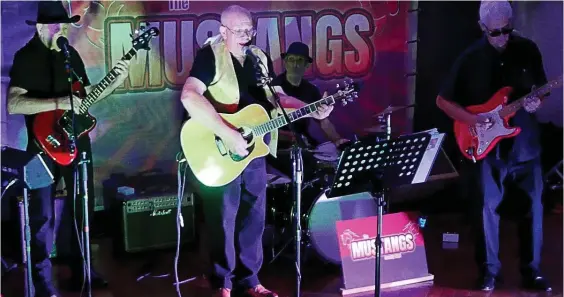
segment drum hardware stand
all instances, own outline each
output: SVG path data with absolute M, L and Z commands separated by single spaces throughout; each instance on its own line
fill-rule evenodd
M 376 251 L 374 273 L 375 285 L 374 296 L 380 297 L 382 242 L 383 208 L 385 204 L 383 190 L 402 185 L 424 182 L 427 178 L 441 143 L 444 135 L 427 131 L 403 136 L 393 139 L 370 141 L 357 141 L 343 151 L 334 181 L 326 195 L 329 198 L 342 196 L 365 192 L 370 192 L 377 201 L 378 211 L 376 238 L 375 237 Z M 432 158 L 431 163 L 428 158 Z
M 564 178 L 562 168 L 563 164 L 563 160 L 561 160 L 555 165 L 545 174 L 544 179 L 545 183 L 548 187 L 549 189 L 554 190 L 562 189 L 562 183 Z M 550 178 L 555 177 L 552 179 Z M 558 180 L 553 180 L 556 179 Z
M 257 81 L 259 81 L 261 86 L 266 87 L 269 89 L 275 99 L 275 107 L 282 111 L 283 116 L 287 123 L 291 132 L 296 140 L 296 142 L 292 147 L 292 152 L 291 156 L 293 172 L 292 176 L 293 186 L 293 195 L 295 207 L 294 218 L 295 230 L 295 266 L 296 270 L 295 291 L 295 297 L 301 297 L 301 238 L 302 234 L 301 223 L 301 196 L 303 177 L 303 167 L 302 150 L 307 147 L 297 132 L 287 113 L 280 103 L 280 97 L 272 85 L 272 78 L 264 76 L 264 75 L 259 64 L 262 64 L 261 60 L 256 58 L 251 52 L 250 54 L 246 54 L 253 60 L 254 65 L 257 70 Z M 261 65 L 266 69 L 269 68 L 265 65 Z

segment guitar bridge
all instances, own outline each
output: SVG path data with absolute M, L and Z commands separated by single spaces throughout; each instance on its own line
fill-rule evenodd
M 51 145 L 55 148 L 61 147 L 59 146 L 61 145 L 60 143 L 56 138 L 51 135 L 49 135 L 45 140 Z
M 215 138 L 216 147 L 218 148 L 219 153 L 223 156 L 227 155 L 227 150 L 222 140 L 217 136 Z

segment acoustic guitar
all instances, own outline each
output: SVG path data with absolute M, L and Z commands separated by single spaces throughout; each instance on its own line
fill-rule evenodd
M 231 152 L 217 135 L 202 123 L 189 119 L 183 124 L 180 135 L 181 147 L 188 163 L 196 178 L 206 186 L 217 187 L 228 184 L 241 174 L 251 161 L 260 157 L 266 156 L 270 151 L 264 140 L 265 135 L 288 124 L 284 116 L 279 116 L 272 119 L 264 108 L 257 104 L 252 104 L 233 114 L 220 114 L 226 124 L 239 131 L 248 144 L 247 149 L 249 154 L 243 157 Z M 305 117 L 317 111 L 321 104 L 332 105 L 339 101 L 345 105 L 357 98 L 356 86 L 345 82 L 345 87 L 334 94 L 288 113 L 289 119 L 293 122 Z

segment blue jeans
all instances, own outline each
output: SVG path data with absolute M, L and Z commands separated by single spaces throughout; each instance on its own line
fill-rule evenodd
M 225 288 L 232 289 L 234 285 L 243 289 L 250 288 L 260 284 L 257 275 L 262 265 L 263 258 L 262 243 L 262 238 L 265 226 L 266 198 L 266 165 L 265 158 L 260 158 L 251 162 L 241 175 L 226 186 L 214 188 L 204 186 L 198 182 L 195 190 L 202 202 L 208 237 L 208 248 L 211 260 L 211 272 L 209 277 L 212 288 Z
M 493 155 L 488 157 L 478 164 L 478 178 L 480 193 L 482 197 L 480 207 L 481 212 L 479 216 L 482 220 L 482 226 L 480 240 L 480 245 L 477 250 L 477 255 L 484 266 L 484 274 L 499 275 L 501 264 L 498 257 L 499 249 L 499 227 L 500 217 L 498 210 L 505 192 L 504 182 L 509 181 L 515 184 L 520 191 L 527 196 L 530 202 L 530 219 L 523 219 L 520 230 L 521 271 L 524 276 L 536 276 L 539 272 L 543 232 L 543 207 L 542 203 L 543 181 L 541 164 L 539 158 L 524 162 L 516 162 L 500 160 Z
M 67 191 L 67 196 L 62 210 L 58 235 L 60 245 L 57 246 L 57 257 L 66 259 L 70 265 L 73 272 L 82 275 L 82 260 L 73 219 L 77 220 L 78 233 L 82 231 L 82 194 L 78 193 L 76 203 L 76 219 L 73 210 L 73 202 L 74 164 L 79 161 L 79 156 L 70 166 L 61 166 L 52 161 L 49 157 L 43 154 L 42 156 L 54 177 L 55 183 L 50 186 L 30 191 L 31 200 L 29 204 L 30 226 L 31 240 L 30 244 L 31 252 L 31 260 L 33 267 L 33 281 L 37 291 L 42 294 L 52 286 L 52 266 L 49 257 L 52 251 L 54 234 L 55 218 L 54 198 L 56 185 L 61 178 L 64 180 Z M 85 151 L 90 161 L 87 165 L 88 181 L 89 215 L 90 221 L 94 210 L 93 173 L 93 167 L 91 157 L 91 146 L 89 137 L 84 137 L 76 141 L 80 152 Z M 37 153 L 38 150 L 33 143 L 27 147 L 30 152 Z

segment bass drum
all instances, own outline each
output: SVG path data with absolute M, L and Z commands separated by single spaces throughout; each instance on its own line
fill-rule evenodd
M 341 265 L 340 250 L 338 236 L 336 229 L 336 221 L 355 219 L 376 216 L 377 216 L 377 204 L 374 198 L 368 193 L 363 193 L 338 197 L 328 198 L 324 191 L 315 199 L 308 212 L 305 218 L 307 225 L 307 236 L 311 245 L 319 256 L 331 263 Z

